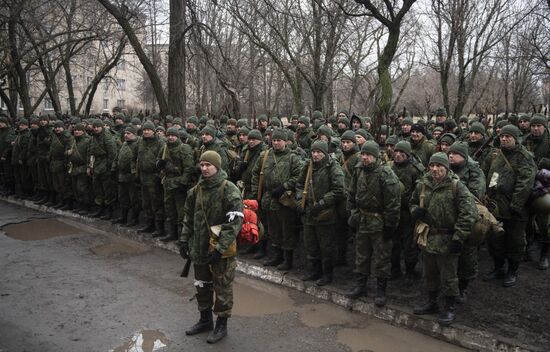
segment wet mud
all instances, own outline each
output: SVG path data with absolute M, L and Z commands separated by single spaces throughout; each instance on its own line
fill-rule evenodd
M 118 238 L 120 239 L 114 239 L 108 243 L 97 246 L 90 249 L 93 253 L 99 256 L 111 258 L 115 258 L 125 256 L 134 255 L 138 255 L 147 252 L 149 249 L 149 247 L 143 244 L 134 241 Z
M 2 229 L 8 237 L 18 240 L 25 241 L 34 241 L 45 240 L 56 237 L 83 234 L 88 234 L 85 230 L 79 228 L 68 224 L 54 218 L 50 219 L 38 219 L 16 224 L 10 224 L 2 227 Z
M 169 342 L 165 335 L 161 332 L 157 330 L 145 330 L 143 331 L 137 332 L 127 341 L 122 345 L 110 351 L 111 352 L 150 352 L 163 351 L 168 346 Z

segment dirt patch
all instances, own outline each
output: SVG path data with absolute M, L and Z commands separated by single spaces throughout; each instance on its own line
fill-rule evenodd
M 285 312 L 293 309 L 294 301 L 290 298 L 287 290 L 264 282 L 253 280 L 247 278 L 239 277 L 234 284 L 234 301 L 233 314 L 239 316 L 254 317 Z
M 5 225 L 2 229 L 8 237 L 19 240 L 26 241 L 46 240 L 54 237 L 65 236 L 80 234 L 89 234 L 81 229 L 63 222 L 57 219 L 38 219 L 16 224 Z
M 132 255 L 136 255 L 144 253 L 148 251 L 149 247 L 143 244 L 133 241 L 127 240 L 120 238 L 116 238 L 110 242 L 90 249 L 93 253 L 100 256 L 107 257 L 118 257 Z
M 136 332 L 132 337 L 121 346 L 110 351 L 113 352 L 153 352 L 162 350 L 168 345 L 168 341 L 166 337 L 162 332 L 155 330 L 145 330 L 140 332 Z

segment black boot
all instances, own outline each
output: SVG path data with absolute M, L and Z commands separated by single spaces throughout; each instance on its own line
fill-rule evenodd
M 455 319 L 455 297 L 453 296 L 446 296 L 445 299 L 445 305 L 444 310 L 439 316 L 438 320 L 441 325 L 446 326 L 450 326 L 451 324 Z
M 112 221 L 113 224 L 119 224 L 123 225 L 127 223 L 129 210 L 126 208 L 121 208 L 121 216 L 113 220 Z
M 200 320 L 188 330 L 186 331 L 186 335 L 195 335 L 204 332 L 211 331 L 213 328 L 213 324 L 212 311 L 210 310 L 200 311 Z
M 273 256 L 272 258 L 265 261 L 264 260 L 263 266 L 276 266 L 282 263 L 283 261 L 283 251 L 279 248 L 274 247 L 273 250 Z
M 177 228 L 177 224 L 170 223 L 169 232 L 167 236 L 160 239 L 160 241 L 164 242 L 168 242 L 177 240 L 179 238 Z
M 89 213 L 88 215 L 91 217 L 97 218 L 103 215 L 105 208 L 102 206 L 97 206 L 97 207 L 94 211 Z
M 460 296 L 456 297 L 456 303 L 461 304 L 462 304 L 466 303 L 467 299 L 467 289 L 469 282 L 469 280 L 465 279 L 459 279 L 459 284 L 458 282 L 459 290 L 459 295 Z
M 322 275 L 320 279 L 316 281 L 316 285 L 319 286 L 323 286 L 327 285 L 331 283 L 333 278 L 333 266 L 332 261 L 328 260 L 324 260 L 322 264 Z
M 49 191 L 48 200 L 43 206 L 50 207 L 56 204 L 56 199 L 55 192 L 50 192 Z
M 102 220 L 110 220 L 112 219 L 113 211 L 113 204 L 110 204 L 105 207 L 105 211 L 104 212 L 100 218 Z
M 216 321 L 216 324 L 214 329 L 209 335 L 207 338 L 207 343 L 212 344 L 219 342 L 221 340 L 227 336 L 227 317 L 218 317 Z
M 138 233 L 150 233 L 154 231 L 155 229 L 155 225 L 153 219 L 147 219 L 146 224 L 145 226 L 137 230 Z
M 519 267 L 519 263 L 518 261 L 510 260 L 509 258 L 508 263 L 508 269 L 507 274 L 502 284 L 504 288 L 505 287 L 511 287 L 516 285 L 517 281 L 517 272 Z
M 35 204 L 40 205 L 42 205 L 48 202 L 49 198 L 48 196 L 48 192 L 44 191 L 40 191 L 40 197 L 36 202 L 35 200 Z
M 484 275 L 483 280 L 484 281 L 489 281 L 497 279 L 500 279 L 505 277 L 505 272 L 503 268 L 504 266 L 504 259 L 500 258 L 493 258 L 494 264 L 494 270 Z
M 391 262 L 391 279 L 394 280 L 399 278 L 403 276 L 403 274 L 401 268 L 401 263 L 400 256 L 393 256 Z
M 543 270 L 548 270 L 550 266 L 548 256 L 550 245 L 549 243 L 542 243 L 541 248 L 540 258 L 538 266 L 538 269 Z
M 83 216 L 88 215 L 88 214 L 90 211 L 90 205 L 86 203 L 87 204 L 81 204 L 81 206 L 79 210 L 77 212 L 78 214 Z
M 317 280 L 321 277 L 322 273 L 321 268 L 321 262 L 318 260 L 310 260 L 309 265 L 310 266 L 308 269 L 307 273 L 302 277 L 302 281 L 312 281 Z
M 386 295 L 387 279 L 385 278 L 377 278 L 377 291 L 375 299 L 375 305 L 379 307 L 384 307 L 386 304 Z
M 281 271 L 287 271 L 292 269 L 293 265 L 293 250 L 284 250 L 283 254 L 284 260 L 281 264 L 277 266 L 277 269 Z
M 265 257 L 266 256 L 267 248 L 267 240 L 260 240 L 258 244 L 258 248 L 254 256 L 253 255 L 253 259 L 261 259 Z
M 428 301 L 420 305 L 416 306 L 415 307 L 413 312 L 417 315 L 433 314 L 437 312 L 439 310 L 437 302 L 438 295 L 438 291 L 430 291 Z
M 132 227 L 138 225 L 139 225 L 139 210 L 133 209 L 132 210 L 132 211 L 128 213 L 132 215 L 128 217 L 128 222 L 124 226 L 128 227 Z
M 64 206 L 60 208 L 60 210 L 67 211 L 72 210 L 74 208 L 72 199 L 71 201 L 69 198 L 68 201 L 67 199 Z
M 406 270 L 405 277 L 404 286 L 409 287 L 413 285 L 415 280 L 415 269 L 416 263 L 412 262 L 405 262 L 405 266 Z
M 163 237 L 166 235 L 165 230 L 164 221 L 160 220 L 159 220 L 155 222 L 155 230 L 152 234 L 153 239 L 154 238 Z
M 356 278 L 354 280 L 354 284 L 352 288 L 344 294 L 349 298 L 354 299 L 356 299 L 363 296 L 367 296 L 367 284 L 368 276 L 360 274 L 357 274 Z

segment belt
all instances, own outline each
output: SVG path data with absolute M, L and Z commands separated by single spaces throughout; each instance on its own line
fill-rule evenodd
M 380 212 L 376 212 L 368 210 L 370 209 L 361 208 L 359 209 L 362 214 L 367 215 L 381 216 L 384 215 Z

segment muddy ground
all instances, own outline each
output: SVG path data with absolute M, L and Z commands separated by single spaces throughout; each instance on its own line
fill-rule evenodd
M 318 300 L 308 295 L 264 282 L 238 275 L 235 286 L 235 303 L 233 315 L 229 322 L 229 336 L 217 345 L 211 346 L 205 343 L 206 334 L 188 337 L 182 332 L 197 320 L 196 302 L 192 300 L 195 291 L 191 279 L 179 279 L 182 259 L 176 254 L 100 231 L 94 228 L 63 218 L 56 218 L 37 212 L 0 202 L 0 268 L 0 352 L 41 351 L 111 351 L 115 352 L 190 351 L 354 351 L 458 352 L 462 349 L 414 332 L 391 326 Z

